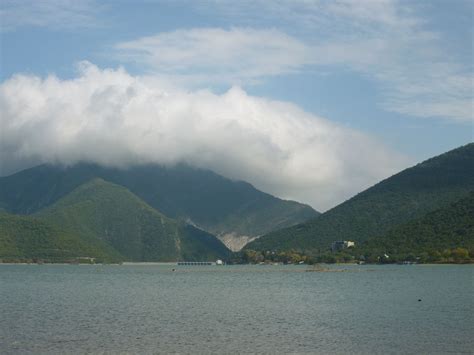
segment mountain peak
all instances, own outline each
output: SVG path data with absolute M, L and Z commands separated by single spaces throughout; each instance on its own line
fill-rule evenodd
M 152 207 L 170 218 L 182 220 L 191 220 L 200 228 L 220 237 L 231 235 L 236 237 L 254 238 L 274 230 L 302 222 L 318 215 L 311 207 L 291 201 L 284 201 L 256 189 L 248 183 L 233 181 L 208 170 L 196 169 L 184 164 L 173 166 L 147 165 L 139 165 L 125 169 L 105 167 L 89 163 L 82 163 L 71 166 L 42 165 L 36 168 L 26 170 L 7 177 L 0 178 L 0 206 L 12 213 L 30 214 L 49 206 L 85 183 L 92 184 L 81 187 L 85 190 L 104 183 L 94 179 L 101 179 L 111 184 L 125 188 Z
M 191 226 L 187 226 L 164 215 L 147 204 L 124 187 L 111 183 L 100 178 L 95 178 L 80 186 L 50 206 L 38 212 L 36 216 L 48 222 L 59 226 L 79 236 L 86 242 L 96 244 L 102 243 L 116 250 L 125 260 L 144 261 L 173 261 L 199 257 L 205 260 L 223 258 L 229 253 L 226 247 L 213 236 Z M 198 249 L 198 255 L 194 255 Z

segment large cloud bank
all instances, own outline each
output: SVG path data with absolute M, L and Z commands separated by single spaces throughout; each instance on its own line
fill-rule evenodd
M 436 117 L 460 123 L 474 123 L 472 104 L 472 91 L 473 75 L 471 66 L 463 64 L 446 54 L 445 46 L 438 43 L 438 35 L 433 32 L 422 31 L 420 21 L 414 18 L 402 16 L 393 9 L 380 18 L 384 12 L 373 6 L 384 7 L 384 3 L 349 2 L 344 6 L 331 6 L 338 15 L 331 24 L 331 34 L 317 31 L 309 38 L 298 38 L 276 29 L 233 28 L 229 30 L 218 28 L 206 28 L 184 29 L 152 35 L 117 44 L 112 52 L 122 61 L 139 64 L 154 74 L 190 86 L 197 87 L 211 83 L 246 84 L 257 82 L 266 77 L 308 71 L 334 73 L 346 70 L 375 79 L 384 102 L 378 102 L 387 110 L 423 118 Z
M 248 181 L 258 188 L 283 198 L 290 198 L 308 203 L 320 210 L 325 210 L 407 165 L 407 161 L 373 138 L 303 111 L 294 105 L 250 96 L 236 86 L 220 96 L 207 90 L 192 92 L 166 88 L 159 81 L 144 77 L 134 77 L 122 69 L 100 69 L 89 63 L 82 63 L 78 77 L 68 80 L 61 80 L 54 76 L 43 78 L 27 75 L 16 75 L 0 85 L 0 158 L 2 175 L 38 162 L 55 162 L 70 164 L 80 161 L 90 161 L 108 165 L 124 167 L 141 163 L 174 164 L 178 162 L 186 162 L 198 167 L 210 169 L 230 178 Z

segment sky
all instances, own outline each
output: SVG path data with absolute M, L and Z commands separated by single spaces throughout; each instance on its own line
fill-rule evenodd
M 141 163 L 175 164 L 182 162 L 214 171 L 232 179 L 248 181 L 258 188 L 279 197 L 308 203 L 319 211 L 325 211 L 373 184 L 419 162 L 474 140 L 473 75 L 473 29 L 474 5 L 473 1 L 321 0 L 228 1 L 214 0 L 73 1 L 69 0 L 1 0 L 0 5 L 0 176 L 45 162 L 68 164 L 85 161 L 126 168 Z

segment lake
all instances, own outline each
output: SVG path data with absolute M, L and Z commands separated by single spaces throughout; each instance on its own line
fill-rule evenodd
M 413 353 L 471 353 L 474 348 L 474 318 L 473 283 L 474 267 L 470 265 L 396 265 L 330 266 L 331 272 L 305 272 L 308 266 L 219 266 L 119 265 L 0 265 L 0 353 L 218 353 Z

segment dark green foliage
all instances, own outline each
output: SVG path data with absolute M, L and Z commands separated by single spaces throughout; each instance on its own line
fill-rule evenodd
M 384 235 L 374 237 L 353 247 L 336 252 L 326 251 L 315 253 L 308 252 L 300 254 L 291 249 L 285 252 L 265 251 L 258 251 L 246 249 L 235 257 L 237 262 L 248 262 L 252 263 L 269 262 L 295 263 L 302 260 L 306 263 L 351 263 L 361 261 L 372 263 L 394 263 L 405 262 L 428 263 L 465 263 L 474 261 L 474 190 L 466 197 L 450 205 L 429 213 L 422 217 L 393 228 Z
M 226 247 L 213 236 L 192 226 L 188 226 L 166 217 L 145 203 L 125 188 L 99 179 L 93 180 L 77 188 L 51 206 L 41 211 L 35 215 L 49 222 L 70 231 L 79 236 L 87 243 L 93 243 L 98 240 L 113 248 L 126 260 L 135 261 L 174 261 L 189 258 L 193 260 L 213 260 L 227 257 L 228 251 Z
M 294 249 L 299 251 L 312 252 L 324 251 L 330 247 L 332 241 L 339 240 L 353 240 L 359 243 L 376 236 L 382 235 L 395 226 L 423 216 L 430 212 L 454 202 L 468 195 L 470 191 L 474 189 L 474 143 L 462 147 L 428 160 L 411 168 L 405 170 L 383 181 L 327 212 L 308 222 L 274 232 L 264 236 L 249 244 L 247 248 L 257 250 L 287 250 Z
M 193 168 L 183 165 L 172 167 L 165 167 L 154 165 L 137 166 L 129 169 L 106 168 L 91 164 L 80 164 L 70 167 L 63 167 L 44 165 L 23 171 L 8 177 L 0 178 L 0 206 L 11 213 L 28 214 L 36 212 L 58 200 L 79 186 L 97 177 L 125 187 L 154 208 L 174 219 L 190 220 L 201 228 L 217 235 L 234 232 L 239 235 L 257 236 L 276 229 L 296 224 L 316 216 L 317 212 L 308 206 L 291 201 L 284 201 L 259 191 L 248 183 L 231 181 L 212 172 Z
M 387 234 L 378 238 L 372 238 L 358 248 L 360 253 L 370 256 L 378 254 L 388 254 L 392 262 L 407 260 L 417 261 L 421 259 L 426 262 L 466 260 L 474 257 L 474 191 L 469 196 L 441 209 L 432 212 L 423 217 L 391 229 Z
M 245 249 L 233 255 L 231 262 L 237 264 L 259 264 L 263 263 L 268 264 L 278 263 L 285 264 L 314 264 L 315 258 L 309 256 L 304 254 L 299 253 L 293 250 L 277 252 L 265 251 L 258 251 L 247 249 Z
M 231 253 L 224 245 L 221 241 L 214 236 L 206 232 L 189 225 L 182 223 L 181 222 L 179 227 L 180 241 L 181 260 L 190 261 L 197 261 L 208 260 L 213 261 L 219 258 L 225 260 L 226 260 L 230 257 Z
M 88 257 L 94 258 L 98 261 L 114 262 L 120 260 L 121 256 L 116 252 L 100 243 L 86 243 L 73 233 L 59 228 L 37 218 L 11 215 L 4 213 L 0 213 L 0 258 L 3 261 L 39 261 L 62 262 L 77 261 L 79 257 L 87 258 Z

